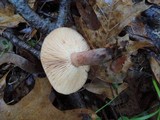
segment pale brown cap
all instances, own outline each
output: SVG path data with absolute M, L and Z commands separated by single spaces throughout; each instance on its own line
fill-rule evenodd
M 42 65 L 47 76 L 51 84 L 56 91 L 63 94 L 70 94 L 75 92 L 79 90 L 85 83 L 87 79 L 88 75 L 89 67 L 88 65 L 76 67 L 71 63 L 71 59 L 70 57 L 72 53 L 76 52 L 80 52 L 89 50 L 89 47 L 84 39 L 81 34 L 80 34 L 76 31 L 70 28 L 63 27 L 61 28 L 56 29 L 49 34 L 45 39 L 42 46 L 41 53 L 41 59 Z

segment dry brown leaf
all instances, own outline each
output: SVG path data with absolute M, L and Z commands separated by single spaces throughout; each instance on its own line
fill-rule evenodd
M 23 22 L 24 22 L 24 20 L 20 15 L 16 14 L 14 14 L 14 8 L 10 5 L 9 5 L 4 8 L 0 8 L 0 26 L 7 27 L 13 27 L 17 25 L 18 23 Z
M 97 30 L 93 31 L 93 30 L 88 29 L 86 25 L 81 18 L 77 19 L 76 17 L 75 21 L 77 24 L 79 28 L 79 29 L 88 42 L 92 48 L 96 48 L 103 47 L 108 43 L 110 42 L 110 38 L 111 38 L 118 35 L 124 27 L 130 23 L 139 13 L 147 9 L 150 6 L 145 5 L 145 2 L 143 2 L 133 5 L 128 4 L 128 2 L 124 2 L 121 0 L 118 1 L 111 5 L 108 5 L 105 1 L 101 0 L 97 0 L 97 2 L 93 7 L 94 10 L 101 24 L 101 27 Z
M 139 49 L 141 49 L 145 47 L 152 47 L 153 46 L 150 41 L 129 41 L 129 44 L 126 49 L 127 49 L 128 53 L 132 53 L 138 50 Z
M 15 12 L 15 11 L 13 7 L 13 6 L 10 5 L 6 5 L 5 8 L 0 8 L 0 26 L 5 27 L 13 27 L 17 25 L 21 22 L 25 22 L 25 20 L 18 14 L 13 13 Z M 35 7 L 34 6 L 35 0 L 28 0 L 28 3 L 31 8 Z
M 121 1 L 127 5 L 133 5 L 133 1 L 131 0 L 123 0 Z
M 156 58 L 151 57 L 150 62 L 151 68 L 159 84 L 160 84 L 160 64 L 154 59 Z
M 147 0 L 148 2 L 156 4 L 160 4 L 160 0 Z
M 62 112 L 54 107 L 50 101 L 49 99 L 49 95 L 51 91 L 51 86 L 48 81 L 47 79 L 37 79 L 36 82 L 34 89 L 18 103 L 14 105 L 6 105 L 2 98 L 1 100 L 0 98 L 0 115 L 2 120 L 42 120 L 81 120 L 82 118 L 81 114 L 84 113 L 93 114 L 90 110 L 84 109 L 78 109 Z
M 123 65 L 125 62 L 127 58 L 127 57 L 128 56 L 124 55 L 120 57 L 115 60 L 111 63 L 111 70 L 116 73 L 120 72 L 122 70 L 123 66 Z
M 35 2 L 37 0 L 28 0 L 29 7 L 30 6 L 33 10 Z
M 134 34 L 142 36 L 147 37 L 147 33 L 145 25 L 141 19 L 138 18 L 141 16 L 136 17 L 128 26 L 131 28 L 133 34 Z
M 119 85 L 117 89 L 118 95 L 123 91 L 128 88 L 128 84 L 124 82 L 124 84 L 123 82 L 120 86 Z
M 116 59 L 112 62 L 107 62 L 105 65 L 101 66 L 91 67 L 91 71 L 90 72 L 93 78 L 97 78 L 108 83 L 123 83 L 123 79 L 125 78 L 127 74 L 126 74 L 128 69 L 132 66 L 132 63 L 130 59 L 130 53 L 126 52 L 124 52 L 122 56 Z M 111 44 L 113 44 L 117 43 L 117 44 L 120 48 L 124 48 L 127 47 L 128 43 L 132 40 L 129 39 L 129 35 L 127 33 L 125 36 L 121 37 L 114 37 L 112 40 Z
M 127 73 L 128 69 L 132 67 L 131 66 L 134 64 L 131 62 L 131 58 L 130 57 L 132 56 L 128 55 L 126 60 L 123 65 L 122 70 L 122 72 Z
M 115 97 L 116 93 L 110 84 L 108 84 L 99 80 L 100 81 L 92 82 L 94 83 L 89 83 L 84 86 L 86 89 L 87 90 L 93 93 L 102 95 L 110 99 L 113 99 Z
M 100 80 L 95 80 L 91 83 L 89 83 L 84 86 L 86 89 L 87 90 L 93 93 L 102 95 L 106 98 L 112 99 L 119 95 L 120 93 L 128 87 L 128 84 L 127 83 L 123 83 L 119 86 L 118 86 L 117 90 L 113 88 L 111 84 L 107 84 L 107 83 Z

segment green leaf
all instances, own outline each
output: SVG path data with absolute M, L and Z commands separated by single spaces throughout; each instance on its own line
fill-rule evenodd
M 100 108 L 95 112 L 96 114 L 102 110 L 107 106 L 111 104 L 115 99 L 117 97 L 114 98 L 110 101 Z
M 154 116 L 158 113 L 159 113 L 160 109 L 158 109 L 158 110 L 152 113 L 145 116 L 140 117 L 136 118 L 132 118 L 129 120 L 146 120 Z
M 13 46 L 11 42 L 5 39 L 1 38 L 0 41 L 0 55 L 1 57 L 4 53 L 8 52 L 11 52 L 13 50 Z
M 159 88 L 157 83 L 155 79 L 152 79 L 153 84 L 156 91 L 158 95 L 158 96 L 160 100 L 160 88 Z
M 158 110 L 150 114 L 144 116 L 136 117 L 138 116 L 134 117 L 133 117 L 129 119 L 128 117 L 124 116 L 121 117 L 117 120 L 147 120 L 152 117 L 156 115 L 157 114 L 159 114 L 157 120 L 160 120 L 159 117 L 160 119 L 160 107 Z
M 160 120 L 160 109 L 158 115 L 157 120 Z
M 27 40 L 27 44 L 31 46 L 31 47 L 35 47 L 35 46 L 37 43 L 37 41 L 33 39 L 32 39 L 28 41 Z

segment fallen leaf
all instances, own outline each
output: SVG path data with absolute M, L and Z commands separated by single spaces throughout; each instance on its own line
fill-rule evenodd
M 12 5 L 7 4 L 4 8 L 0 8 L 0 26 L 3 27 L 12 27 L 16 26 L 21 22 L 25 22 L 25 20 L 18 14 L 13 13 L 15 12 L 15 10 Z M 28 0 L 28 3 L 31 8 L 35 7 L 34 6 L 35 0 Z
M 129 44 L 126 48 L 129 54 L 130 52 L 130 54 L 138 50 L 139 49 L 141 49 L 147 47 L 153 47 L 153 43 L 152 45 L 150 41 L 129 41 Z
M 7 75 L 6 80 L 5 78 L 6 87 L 5 85 L 3 100 L 7 103 L 5 104 L 12 105 L 18 102 L 19 101 L 25 96 L 33 89 L 35 82 L 33 75 L 28 73 L 17 67 L 13 67 L 15 68 L 11 68 L 13 69 L 11 70 L 10 71 Z
M 124 82 L 125 83 L 121 83 L 123 84 L 119 85 L 117 89 L 118 95 L 123 91 L 128 88 L 128 84 Z
M 92 6 L 87 2 L 85 2 L 85 7 L 82 2 L 78 1 L 77 0 L 76 5 L 77 7 L 82 19 L 85 23 L 89 29 L 95 30 L 99 29 L 100 25 L 100 23 L 93 9 L 92 10 Z
M 104 47 L 106 44 L 111 42 L 111 38 L 118 35 L 122 30 L 125 26 L 126 26 L 141 12 L 150 7 L 144 4 L 146 3 L 144 1 L 138 4 L 131 5 L 121 0 L 114 2 L 114 4 L 110 6 L 104 1 L 102 0 L 98 1 L 97 1 L 93 8 L 101 24 L 101 26 L 98 30 L 94 30 L 88 29 L 86 24 L 83 22 L 82 18 L 75 18 L 75 21 L 80 31 L 86 39 L 90 46 L 90 47 L 95 48 Z
M 111 85 L 112 84 L 108 84 L 99 80 L 100 81 L 92 82 L 94 83 L 89 83 L 84 86 L 85 89 L 93 93 L 102 95 L 110 99 L 113 99 L 115 95 L 116 94 Z
M 111 70 L 116 73 L 120 72 L 122 70 L 123 66 L 123 65 L 125 62 L 127 58 L 127 57 L 128 56 L 124 55 L 120 57 L 115 60 L 111 63 Z
M 128 84 L 127 83 L 123 83 L 120 85 L 115 89 L 114 88 L 112 85 L 113 84 L 109 84 L 103 81 L 96 79 L 98 80 L 93 80 L 92 83 L 89 83 L 84 86 L 85 89 L 93 93 L 102 95 L 103 97 L 111 99 L 115 98 L 117 96 L 124 90 L 128 87 Z
M 156 4 L 160 4 L 160 0 L 147 0 L 148 2 Z
M 127 58 L 124 63 L 122 68 L 122 72 L 127 73 L 128 69 L 131 68 L 131 67 L 133 64 L 131 60 L 131 56 L 129 56 L 131 55 L 127 56 Z
M 13 27 L 17 25 L 21 22 L 24 22 L 24 20 L 20 15 L 16 14 L 14 14 L 14 8 L 10 5 L 9 5 L 4 8 L 0 8 L 0 26 L 3 27 L 1 26 L 6 27 Z
M 29 7 L 30 6 L 33 10 L 35 2 L 37 0 L 28 0 Z
M 150 62 L 151 68 L 159 84 L 160 84 L 160 65 L 156 60 L 155 58 L 151 57 Z
M 43 72 L 43 71 L 41 66 L 31 62 L 23 57 L 22 57 L 19 55 L 12 53 L 4 53 L 4 54 L 0 56 L 0 65 L 4 64 L 5 63 L 13 63 L 14 64 L 25 71 L 29 72 L 30 73 L 38 73 Z
M 94 113 L 87 109 L 79 109 L 71 110 L 63 112 L 55 108 L 52 104 L 49 99 L 49 95 L 51 91 L 51 86 L 48 81 L 47 79 L 37 79 L 36 82 L 35 86 L 31 92 L 26 96 L 18 103 L 14 105 L 6 105 L 6 103 L 2 100 L 4 99 L 0 99 L 0 115 L 2 120 L 40 120 L 38 119 L 43 120 L 64 120 L 81 120 L 82 118 L 82 113 L 94 114 Z

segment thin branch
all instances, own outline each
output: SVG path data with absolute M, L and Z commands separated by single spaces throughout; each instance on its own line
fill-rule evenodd
M 8 30 L 4 30 L 1 34 L 1 36 L 7 39 L 13 43 L 11 44 L 15 44 L 14 45 L 27 50 L 31 53 L 36 57 L 39 59 L 40 59 L 40 52 L 37 50 L 33 48 L 23 41 L 19 39 L 19 38 L 12 34 L 12 32 Z
M 62 0 L 60 4 L 59 11 L 59 13 L 57 21 L 55 27 L 56 28 L 64 26 L 65 22 L 66 24 L 66 19 L 70 9 L 70 6 L 71 0 Z
M 30 5 L 28 5 L 26 0 L 8 0 L 15 8 L 18 13 L 34 28 L 35 28 L 41 31 L 42 33 L 47 34 L 49 33 L 56 28 L 60 27 L 64 25 L 66 21 L 66 17 L 67 17 L 70 6 L 70 4 L 71 0 L 62 0 L 60 5 L 58 18 L 56 24 L 52 23 L 48 20 L 46 19 L 40 18 L 40 16 L 33 11 L 29 6 Z
M 51 21 L 41 18 L 40 17 L 40 16 L 33 11 L 27 3 L 27 0 L 8 0 L 15 8 L 18 13 L 34 28 L 35 28 L 41 31 L 42 33 L 47 34 L 52 31 L 55 28 L 55 24 L 50 22 Z
M 9 0 L 9 2 L 11 2 L 19 13 L 33 26 L 31 27 L 36 27 L 34 28 L 38 29 L 44 33 L 48 34 L 50 32 L 54 29 L 58 27 L 63 26 L 66 20 L 65 18 L 66 18 L 70 7 L 69 7 L 71 0 L 62 0 L 61 4 L 60 5 L 59 14 L 56 25 L 52 23 L 48 22 L 50 21 L 45 21 L 45 20 L 40 18 L 28 5 L 25 0 Z M 5 30 L 3 31 L 1 31 L 1 35 L 12 42 L 14 45 L 27 50 L 30 52 L 39 59 L 40 59 L 40 52 L 37 50 L 31 47 L 14 35 L 13 35 L 11 31 Z

